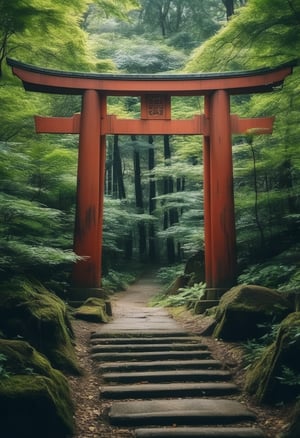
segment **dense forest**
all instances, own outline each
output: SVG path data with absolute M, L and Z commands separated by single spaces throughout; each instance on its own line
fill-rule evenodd
M 73 96 L 52 96 L 25 92 L 6 64 L 6 56 L 34 65 L 62 70 L 107 73 L 183 73 L 250 70 L 277 65 L 297 59 L 300 46 L 300 0 L 128 0 L 124 1 L 106 0 L 47 0 L 13 1 L 0 0 L 0 221 L 0 272 L 2 281 L 11 281 L 16 275 L 39 279 L 61 296 L 67 289 L 71 269 L 77 258 L 72 249 L 75 209 L 78 135 L 38 135 L 34 133 L 33 115 L 68 116 L 80 111 L 80 99 Z M 195 136 L 120 136 L 107 136 L 104 228 L 103 285 L 110 284 L 124 272 L 131 271 L 144 264 L 181 266 L 192 255 L 204 249 L 202 139 Z M 276 116 L 272 136 L 234 136 L 233 143 L 235 208 L 238 252 L 239 282 L 249 282 L 284 290 L 299 291 L 299 235 L 300 207 L 299 112 L 300 106 L 299 69 L 295 66 L 293 75 L 287 78 L 283 88 L 264 95 L 236 96 L 231 99 L 232 112 L 245 117 Z M 203 112 L 203 99 L 198 97 L 172 98 L 172 118 L 186 119 Z M 136 97 L 110 97 L 107 112 L 126 118 L 139 118 L 140 102 Z

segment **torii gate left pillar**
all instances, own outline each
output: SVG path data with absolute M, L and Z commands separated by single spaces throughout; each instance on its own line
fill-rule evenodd
M 94 288 L 99 286 L 101 281 L 101 258 L 102 254 L 101 247 L 102 237 L 103 203 L 104 193 L 103 193 L 105 169 L 105 136 L 101 136 L 101 118 L 105 112 L 105 97 L 100 97 L 98 92 L 94 90 L 85 90 L 82 100 L 82 110 L 80 120 L 80 127 L 79 150 L 77 180 L 77 202 L 74 239 L 74 253 L 82 255 L 89 255 L 84 260 L 78 261 L 73 271 L 72 282 L 78 287 Z
M 74 249 L 77 254 L 86 258 L 76 263 L 73 275 L 73 283 L 75 287 L 99 288 L 101 280 L 102 228 L 105 163 L 105 134 L 141 134 L 160 135 L 164 134 L 187 135 L 204 135 L 204 145 L 205 275 L 208 289 L 227 289 L 235 283 L 236 275 L 236 260 L 231 135 L 249 132 L 258 134 L 271 133 L 273 118 L 251 119 L 241 119 L 234 115 L 230 115 L 230 95 L 272 91 L 274 87 L 282 86 L 286 76 L 292 73 L 293 62 L 272 69 L 268 68 L 250 72 L 213 73 L 189 75 L 118 75 L 69 72 L 63 72 L 39 68 L 8 59 L 8 64 L 13 67 L 13 72 L 21 79 L 26 90 L 62 94 L 82 94 L 82 113 L 68 118 L 52 118 L 36 117 L 37 132 L 68 133 L 80 133 L 78 169 L 77 210 L 74 243 Z M 130 96 L 142 96 L 141 120 L 119 120 L 114 116 L 106 115 L 106 99 L 108 95 Z M 171 120 L 170 101 L 171 96 L 205 95 L 205 113 L 188 120 Z M 154 99 L 148 109 L 144 102 L 151 101 L 151 95 Z

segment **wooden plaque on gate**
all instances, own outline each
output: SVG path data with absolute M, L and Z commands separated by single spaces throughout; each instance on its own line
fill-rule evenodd
M 161 119 L 165 120 L 167 119 L 171 119 L 171 98 L 169 95 L 159 94 L 151 94 L 147 95 L 143 95 L 141 98 L 141 119 Z

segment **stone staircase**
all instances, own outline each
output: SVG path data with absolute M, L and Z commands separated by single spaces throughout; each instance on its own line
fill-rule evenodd
M 151 327 L 144 323 L 144 329 L 135 330 L 133 326 L 123 321 L 120 325 L 108 324 L 105 329 L 91 335 L 91 354 L 99 369 L 103 383 L 99 393 L 102 398 L 113 401 L 108 415 L 110 424 L 115 427 L 126 427 L 132 429 L 136 438 L 164 437 L 233 438 L 264 438 L 264 433 L 255 424 L 255 415 L 233 397 L 240 391 L 231 380 L 230 372 L 224 370 L 221 363 L 213 359 L 207 347 L 201 343 L 201 338 L 180 330 L 168 329 L 167 324 L 162 331 L 156 328 L 164 324 L 151 323 Z

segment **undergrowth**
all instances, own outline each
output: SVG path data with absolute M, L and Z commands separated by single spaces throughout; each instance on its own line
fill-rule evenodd
M 272 343 L 275 339 L 277 335 L 279 327 L 279 324 L 263 324 L 259 325 L 266 330 L 266 333 L 258 339 L 254 339 L 248 340 L 242 344 L 244 352 L 243 356 L 245 369 L 248 369 L 255 361 L 259 360 L 263 353 L 266 347 Z
M 106 290 L 114 292 L 125 290 L 128 286 L 130 284 L 134 281 L 136 277 L 132 274 L 127 272 L 123 272 L 111 270 L 110 269 L 108 273 L 102 280 L 102 287 Z
M 5 362 L 7 361 L 7 357 L 4 354 L 0 353 L 0 378 L 6 378 L 10 377 L 10 373 L 7 370 L 5 366 Z
M 202 283 L 196 283 L 190 287 L 180 288 L 176 294 L 168 295 L 163 293 L 158 295 L 151 301 L 151 305 L 156 306 L 154 305 L 165 307 L 174 307 L 185 306 L 189 308 L 194 306 L 195 303 L 199 301 L 204 294 L 206 288 L 206 284 L 201 282 Z
M 179 265 L 174 265 L 160 268 L 157 273 L 156 276 L 158 280 L 159 280 L 161 284 L 167 286 L 174 281 L 174 277 L 175 278 L 182 274 L 184 270 L 184 265 L 182 264 L 177 264 Z

